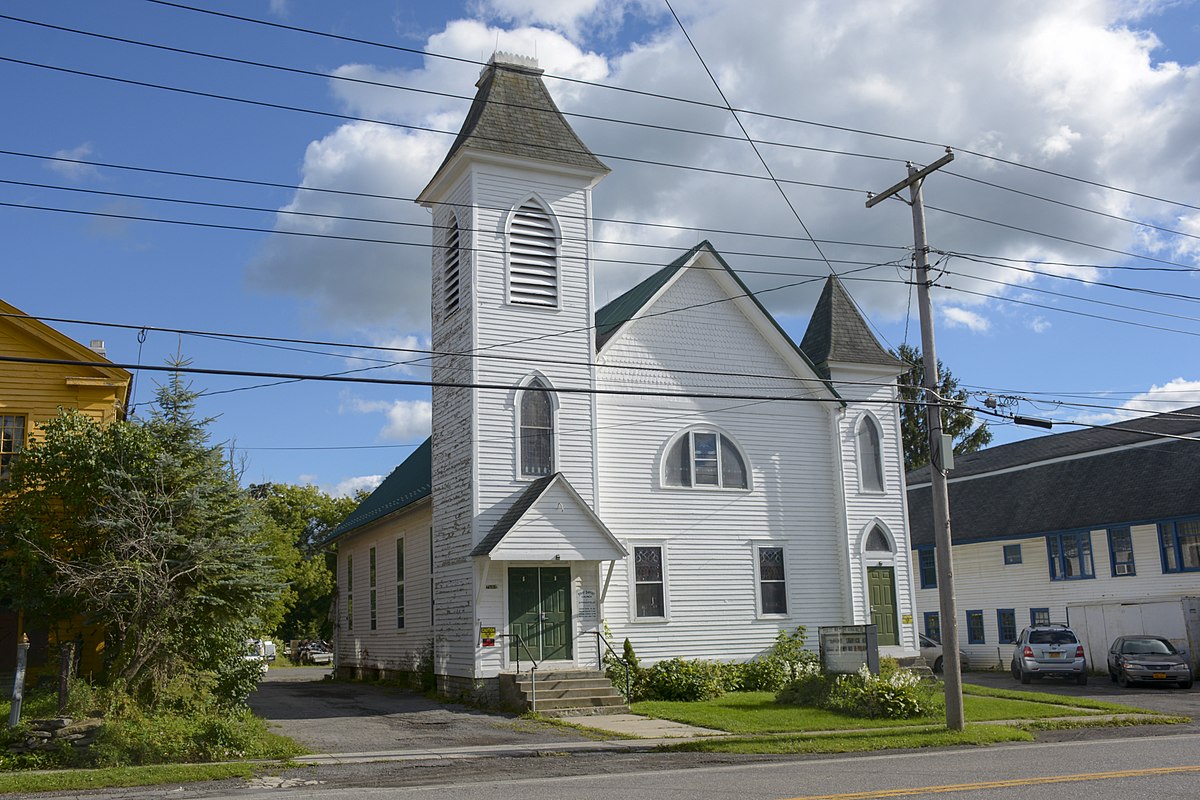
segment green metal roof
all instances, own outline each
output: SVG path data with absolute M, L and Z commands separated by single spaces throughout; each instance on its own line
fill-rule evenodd
M 329 544 L 341 536 L 412 504 L 431 495 L 432 477 L 431 442 L 429 437 L 403 462 L 337 527 L 324 543 Z

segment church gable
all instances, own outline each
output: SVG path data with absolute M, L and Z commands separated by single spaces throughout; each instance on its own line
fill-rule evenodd
M 602 373 L 614 382 L 635 376 L 665 388 L 711 391 L 720 389 L 787 394 L 805 393 L 832 399 L 838 397 L 801 352 L 721 260 L 706 242 L 684 258 L 666 267 L 597 312 L 597 335 L 602 344 L 598 361 L 613 369 Z M 636 367 L 627 375 L 617 375 L 621 366 Z M 647 366 L 662 369 L 661 374 L 643 372 Z M 737 377 L 715 375 L 710 373 L 737 373 Z M 792 380 L 781 380 L 772 376 L 789 376 Z
M 471 554 L 475 556 L 489 556 L 492 560 L 515 561 L 590 561 L 619 559 L 626 555 L 625 550 L 598 517 L 580 497 L 561 474 L 555 474 L 531 483 Z

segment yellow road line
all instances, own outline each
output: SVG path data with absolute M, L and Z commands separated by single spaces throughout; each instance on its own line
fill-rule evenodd
M 887 798 L 911 796 L 926 793 L 946 793 L 1053 783 L 1065 783 L 1172 774 L 1200 772 L 1200 766 L 1180 766 L 1070 775 L 1035 777 L 1005 780 L 899 789 L 875 790 L 857 792 L 788 798 L 788 800 L 872 800 L 876 798 Z

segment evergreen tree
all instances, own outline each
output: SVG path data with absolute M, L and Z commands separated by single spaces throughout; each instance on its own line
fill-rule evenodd
M 901 406 L 901 423 L 906 471 L 911 471 L 929 463 L 928 430 L 922 386 L 924 378 L 924 367 L 922 353 L 913 346 L 902 344 L 893 355 L 910 367 L 899 378 L 899 398 L 907 402 Z M 954 443 L 953 452 L 958 455 L 974 452 L 988 445 L 994 436 L 984 421 L 977 422 L 974 413 L 964 407 L 968 394 L 958 388 L 958 381 L 939 359 L 938 364 L 939 385 L 938 394 L 943 401 L 957 405 L 943 408 L 943 432 L 952 437 Z
M 13 554 L 3 575 L 14 598 L 30 617 L 48 622 L 74 612 L 107 630 L 108 679 L 131 695 L 151 703 L 166 683 L 196 670 L 209 673 L 220 700 L 235 702 L 245 697 L 257 667 L 243 658 L 246 640 L 278 621 L 281 584 L 278 560 L 272 556 L 266 519 L 238 482 L 220 447 L 208 444 L 207 420 L 195 417 L 196 394 L 176 374 L 157 391 L 156 406 L 149 421 L 118 421 L 102 427 L 75 411 L 65 411 L 43 426 L 43 438 L 16 457 L 5 496 L 5 519 L 0 528 L 0 549 Z

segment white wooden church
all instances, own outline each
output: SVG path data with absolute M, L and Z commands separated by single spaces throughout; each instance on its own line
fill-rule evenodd
M 593 308 L 591 192 L 609 171 L 580 141 L 556 107 L 533 60 L 497 53 L 482 71 L 473 105 L 445 160 L 418 199 L 433 217 L 432 346 L 434 351 L 432 436 L 389 476 L 330 537 L 337 549 L 336 664 L 348 676 L 412 671 L 430 647 L 440 692 L 495 698 L 502 675 L 529 669 L 595 669 L 604 633 L 618 652 L 627 637 L 644 663 L 672 657 L 747 661 L 769 649 L 779 631 L 805 625 L 814 649 L 818 626 L 875 623 L 883 654 L 916 655 L 914 599 L 896 384 L 901 365 L 878 344 L 837 278 L 829 278 L 799 347 L 772 318 L 713 247 L 703 242 L 599 310 Z

